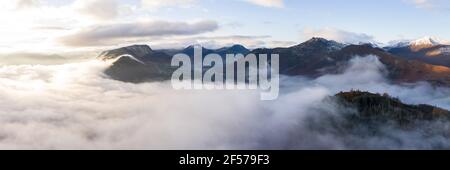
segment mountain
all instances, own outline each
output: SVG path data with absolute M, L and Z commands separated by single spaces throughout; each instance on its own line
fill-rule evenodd
M 127 82 L 139 83 L 149 81 L 161 81 L 170 79 L 172 73 L 175 69 L 171 67 L 171 57 L 165 53 L 152 50 L 149 46 L 145 45 L 134 45 L 132 46 L 124 47 L 117 49 L 106 51 L 101 53 L 97 58 L 104 61 L 113 61 L 112 65 L 105 70 L 105 74 L 116 80 Z
M 180 53 L 185 54 L 191 57 L 195 56 L 194 55 L 195 46 L 198 46 L 196 45 L 193 45 L 189 46 L 182 50 L 177 53 Z M 203 57 L 209 54 L 214 53 L 215 53 L 215 50 L 206 48 L 205 47 L 201 47 L 202 49 L 202 53 Z
M 410 42 L 410 47 L 415 50 L 419 50 L 424 48 L 428 48 L 439 45 L 445 44 L 446 43 L 442 40 L 438 38 L 434 37 L 424 37 Z
M 416 60 L 424 62 L 435 65 L 438 65 L 450 67 L 450 45 L 447 44 L 449 43 L 438 38 L 432 37 L 425 37 L 420 39 L 408 42 L 400 42 L 393 46 L 387 47 L 386 50 L 391 53 L 399 56 L 406 59 L 411 60 Z
M 427 48 L 439 45 L 448 45 L 449 43 L 450 42 L 440 39 L 442 38 L 426 36 L 415 40 L 406 40 L 394 41 L 390 43 L 391 45 L 386 46 L 387 49 L 394 48 L 407 47 L 411 47 L 417 50 L 419 50 L 423 48 Z
M 241 45 L 236 44 L 238 45 L 234 45 L 230 47 L 226 47 L 215 50 L 215 53 L 220 54 L 218 55 L 225 56 L 227 54 L 241 54 L 245 55 L 249 53 L 251 51 L 245 47 Z

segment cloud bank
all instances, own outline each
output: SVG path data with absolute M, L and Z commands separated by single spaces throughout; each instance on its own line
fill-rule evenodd
M 37 65 L 12 65 L 0 67 L 0 134 L 0 149 L 7 149 L 352 149 L 369 148 L 426 149 L 444 147 L 449 148 L 450 142 L 446 136 L 450 129 L 446 123 L 423 124 L 418 130 L 406 131 L 387 126 L 378 130 L 379 134 L 372 136 L 361 136 L 357 130 L 342 134 L 335 131 L 341 125 L 332 122 L 342 122 L 342 115 L 351 114 L 352 109 L 339 107 L 333 100 L 326 100 L 328 96 L 343 90 L 358 89 L 382 93 L 386 92 L 408 103 L 427 103 L 450 109 L 450 88 L 434 88 L 425 83 L 401 86 L 389 84 L 384 77 L 384 67 L 374 55 L 366 57 L 357 57 L 350 62 L 348 67 L 342 74 L 328 75 L 315 79 L 309 79 L 302 77 L 282 77 L 281 96 L 277 101 L 265 102 L 259 100 L 259 91 L 174 91 L 167 82 L 134 84 L 120 82 L 109 79 L 102 72 L 109 64 L 98 61 L 49 66 Z
M 142 22 L 124 23 L 104 25 L 100 25 L 87 28 L 78 31 L 74 33 L 60 38 L 60 41 L 64 44 L 68 46 L 99 46 L 115 42 L 110 42 L 113 40 L 118 40 L 124 41 L 136 38 L 150 37 L 184 35 L 194 35 L 213 31 L 217 30 L 219 26 L 218 26 L 217 22 L 205 20 L 193 23 L 181 22 L 156 21 Z

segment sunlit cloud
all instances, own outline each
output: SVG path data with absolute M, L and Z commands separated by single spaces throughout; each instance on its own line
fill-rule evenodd
M 36 7 L 40 5 L 40 0 L 16 0 L 16 8 L 19 9 L 31 8 Z M 14 4 L 14 0 L 12 1 Z
M 64 36 L 60 38 L 60 42 L 68 46 L 98 46 L 113 43 L 112 40 L 126 41 L 130 38 L 139 38 L 150 37 L 165 36 L 194 35 L 214 31 L 218 29 L 218 24 L 214 21 L 210 21 L 206 20 L 193 23 L 181 22 L 155 21 L 143 22 L 121 23 L 95 26 L 86 28 L 69 35 Z
M 118 10 L 119 10 L 117 1 L 115 0 L 76 0 L 73 5 L 76 11 L 83 15 L 97 19 L 105 20 L 106 19 L 110 20 L 116 18 L 118 15 Z

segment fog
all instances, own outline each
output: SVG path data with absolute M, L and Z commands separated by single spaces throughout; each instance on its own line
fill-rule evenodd
M 445 122 L 425 123 L 410 131 L 401 130 L 387 124 L 378 136 L 366 136 L 357 134 L 356 130 L 342 135 L 333 131 L 342 119 L 341 115 L 351 113 L 353 108 L 342 108 L 327 97 L 341 91 L 358 89 L 382 93 L 386 92 L 395 97 L 399 97 L 403 102 L 414 104 L 423 103 L 450 109 L 450 88 L 436 88 L 424 83 L 397 85 L 390 84 L 385 77 L 385 69 L 375 56 L 353 58 L 344 73 L 336 75 L 326 75 L 313 80 L 302 77 L 282 77 L 281 92 L 280 97 L 273 101 L 261 101 L 258 91 L 235 90 L 173 90 L 169 82 L 133 84 L 112 80 L 101 72 L 110 64 L 99 61 L 95 61 L 58 65 L 9 65 L 0 67 L 0 149 L 376 149 L 380 148 L 395 149 L 422 149 L 449 148 L 450 142 L 448 136 L 450 129 Z M 361 128 L 357 133 L 365 131 Z

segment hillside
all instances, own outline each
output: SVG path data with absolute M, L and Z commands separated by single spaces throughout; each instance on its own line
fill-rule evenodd
M 443 120 L 450 120 L 450 112 L 446 110 L 436 107 L 428 105 L 423 104 L 419 105 L 411 105 L 402 103 L 399 99 L 391 97 L 387 94 L 376 94 L 367 92 L 355 91 L 348 92 L 343 92 L 336 94 L 339 103 L 346 107 L 351 107 L 356 109 L 357 114 L 353 115 L 351 119 L 359 119 L 365 122 L 381 122 L 394 121 L 399 124 L 406 125 L 412 122 L 417 121 L 430 121 L 442 119 Z

